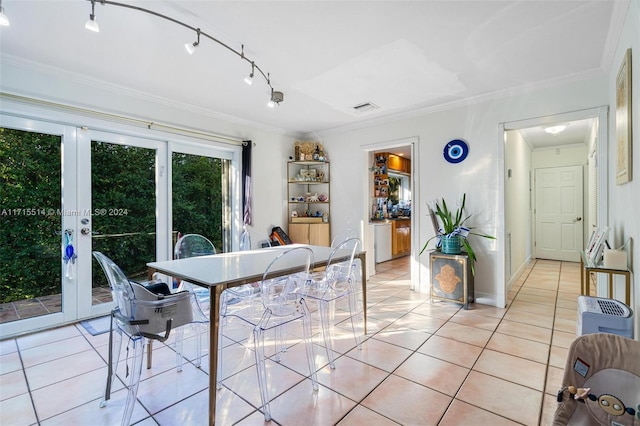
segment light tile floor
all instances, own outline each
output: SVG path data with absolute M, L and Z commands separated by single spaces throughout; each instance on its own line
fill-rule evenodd
M 289 348 L 280 364 L 268 359 L 273 425 L 477 425 L 550 424 L 555 410 L 555 394 L 559 388 L 568 347 L 574 338 L 580 277 L 579 264 L 538 260 L 530 264 L 510 290 L 507 310 L 474 303 L 468 311 L 454 304 L 428 301 L 428 297 L 409 290 L 408 257 L 377 265 L 377 272 L 368 283 L 368 333 L 360 351 L 355 346 L 345 311 L 337 314 L 336 370 L 330 370 L 319 334 L 318 323 L 314 323 L 316 356 L 319 366 L 320 390 L 313 393 L 297 329 L 288 329 Z M 126 393 L 123 383 L 125 367 L 122 361 L 111 401 L 106 408 L 98 408 L 105 383 L 108 334 L 92 336 L 79 324 L 30 335 L 0 341 L 0 425 L 95 425 L 119 424 Z M 144 370 L 132 421 L 140 425 L 202 425 L 207 424 L 208 356 L 204 356 L 202 370 L 187 362 L 181 374 L 175 371 L 175 353 L 170 345 L 155 344 L 152 370 Z M 224 342 L 223 388 L 218 391 L 217 424 L 263 425 L 253 354 L 247 330 L 231 324 Z M 193 355 L 195 337 L 185 341 L 185 353 Z

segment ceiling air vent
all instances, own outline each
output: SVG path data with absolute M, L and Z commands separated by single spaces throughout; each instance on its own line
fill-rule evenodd
M 366 102 L 353 106 L 353 110 L 357 113 L 364 113 L 371 112 L 371 111 L 379 109 L 380 108 L 376 105 L 370 102 Z

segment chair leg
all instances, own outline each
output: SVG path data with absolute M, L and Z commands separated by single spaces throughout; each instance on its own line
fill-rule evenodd
M 284 342 L 284 327 L 287 326 L 283 324 L 282 326 L 277 327 L 274 329 L 275 343 L 275 355 L 274 360 L 279 363 L 280 363 L 282 359 L 282 355 L 286 350 L 286 346 Z
M 184 359 L 183 355 L 184 326 L 175 328 L 175 341 L 176 361 L 177 371 L 180 372 L 183 370 Z
M 142 338 L 132 338 L 133 348 L 132 370 L 130 373 L 130 377 L 128 393 L 124 412 L 121 423 L 122 426 L 127 426 L 131 424 L 131 419 L 137 396 L 137 393 L 140 380 L 143 361 L 143 356 L 146 339 Z
M 222 380 L 222 367 L 223 363 L 222 361 L 223 337 L 224 333 L 223 331 L 224 325 L 227 320 L 225 317 L 221 317 L 219 321 L 218 334 L 218 341 L 217 372 L 217 377 L 216 379 L 217 383 L 216 388 L 219 390 L 222 386 L 221 382 Z
M 304 316 L 302 317 L 303 325 L 303 335 L 308 363 L 309 364 L 310 376 L 312 382 L 312 386 L 315 392 L 319 389 L 317 377 L 317 369 L 315 361 L 315 357 L 312 340 L 312 332 L 310 314 L 305 301 L 301 299 L 300 303 Z
M 147 339 L 147 364 L 146 368 L 151 370 L 152 364 L 153 344 L 153 340 Z
M 253 332 L 254 336 L 254 349 L 256 362 L 256 366 L 259 384 L 262 405 L 265 421 L 270 421 L 271 419 L 270 402 L 268 394 L 268 388 L 265 359 L 264 338 L 264 332 L 259 325 L 255 327 Z
M 362 348 L 362 344 L 360 336 L 360 332 L 363 328 L 362 327 L 362 318 L 360 309 L 358 307 L 356 293 L 353 291 L 348 295 L 349 301 L 350 314 L 352 329 L 356 343 L 357 348 L 361 350 Z
M 107 382 L 104 397 L 100 403 L 100 407 L 105 407 L 110 397 L 112 387 L 115 379 L 120 356 L 122 340 L 122 332 L 120 329 L 112 330 L 110 332 L 108 369 Z
M 196 349 L 195 364 L 196 367 L 199 368 L 201 367 L 202 350 L 202 338 L 206 331 L 206 325 L 200 323 L 196 323 L 195 326 Z
M 327 355 L 329 362 L 330 368 L 335 369 L 335 358 L 333 350 L 333 337 L 332 333 L 333 327 L 330 321 L 329 314 L 329 309 L 328 302 L 323 300 L 318 300 L 318 309 L 320 312 L 322 333 Z

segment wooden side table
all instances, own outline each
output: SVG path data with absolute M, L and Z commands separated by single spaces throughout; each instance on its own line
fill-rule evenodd
M 441 300 L 463 304 L 464 309 L 468 309 L 470 303 L 474 303 L 474 279 L 471 269 L 471 262 L 467 253 L 463 252 L 456 255 L 448 254 L 444 254 L 438 251 L 430 251 L 430 258 L 431 282 L 431 300 Z
M 590 295 L 590 277 L 592 273 L 604 273 L 608 275 L 608 298 L 613 298 L 614 275 L 621 275 L 625 277 L 625 302 L 627 306 L 630 306 L 630 296 L 631 272 L 628 268 L 623 270 L 606 268 L 601 264 L 597 264 L 585 255 L 584 251 L 580 251 L 581 273 L 581 294 L 588 296 Z

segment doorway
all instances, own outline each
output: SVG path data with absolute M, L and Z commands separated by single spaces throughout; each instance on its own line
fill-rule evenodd
M 501 236 L 505 242 L 504 263 L 505 285 L 505 301 L 509 288 L 531 260 L 537 257 L 552 256 L 548 251 L 538 250 L 540 239 L 545 239 L 543 246 L 550 247 L 575 246 L 576 251 L 582 249 L 583 243 L 590 233 L 590 226 L 602 226 L 608 222 L 606 206 L 607 193 L 608 143 L 608 106 L 501 124 L 501 157 L 504 161 L 503 186 L 503 206 L 505 226 Z M 566 234 L 562 238 L 562 233 L 546 231 L 540 220 L 543 215 L 536 203 L 540 198 L 536 192 L 545 190 L 536 187 L 537 183 L 536 169 L 548 169 L 567 166 L 578 166 L 583 176 L 581 180 L 584 187 L 582 191 L 584 202 L 581 215 L 574 211 L 566 218 L 568 222 L 567 229 L 575 230 L 574 223 L 583 222 L 583 230 L 580 236 Z M 577 138 L 562 142 L 565 135 L 549 133 L 544 129 L 561 124 L 566 129 L 581 130 Z M 536 134 L 540 136 L 547 133 L 545 145 L 537 145 Z M 578 261 L 577 255 L 572 254 L 573 258 L 564 260 Z M 561 177 L 557 176 L 551 180 L 557 181 Z M 572 210 L 577 209 L 572 201 Z M 549 129 L 552 133 L 558 129 Z
M 375 157 L 374 153 L 380 152 L 397 153 L 403 157 L 411 160 L 409 173 L 403 174 L 398 191 L 405 191 L 406 198 L 410 193 L 410 200 L 405 199 L 404 206 L 412 207 L 402 211 L 403 217 L 409 214 L 409 219 L 403 219 L 410 224 L 410 232 L 406 228 L 400 229 L 402 236 L 409 240 L 409 257 L 411 277 L 409 289 L 417 291 L 427 291 L 420 288 L 420 271 L 418 259 L 419 247 L 417 247 L 419 239 L 417 235 L 417 219 L 414 214 L 409 213 L 419 202 L 419 168 L 417 167 L 419 155 L 418 137 L 403 139 L 369 144 L 361 146 L 363 161 L 366 166 L 363 171 L 363 215 L 362 220 L 363 226 L 363 247 L 369 253 L 375 253 L 375 238 L 376 222 L 371 220 L 374 214 L 373 207 L 377 205 L 380 195 L 376 191 L 372 169 Z M 376 270 L 375 255 L 367 256 L 367 270 L 373 274 Z M 393 235 L 390 240 L 393 244 Z
M 534 257 L 540 259 L 579 262 L 579 251 L 583 249 L 584 232 L 583 223 L 583 166 L 565 166 L 563 167 L 538 168 L 534 170 L 535 191 L 534 216 L 535 237 L 534 244 Z

